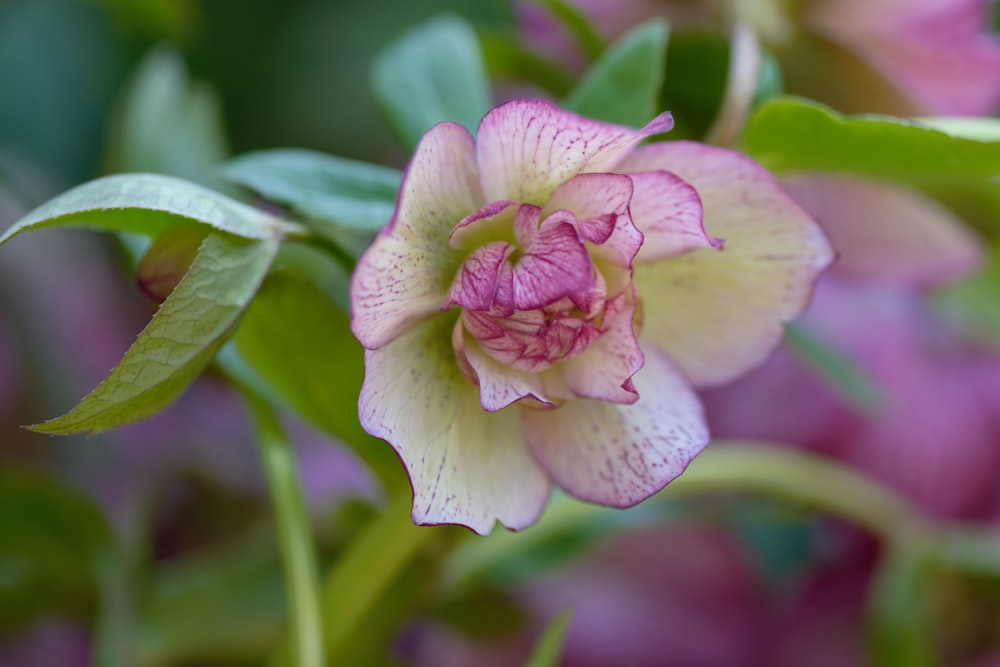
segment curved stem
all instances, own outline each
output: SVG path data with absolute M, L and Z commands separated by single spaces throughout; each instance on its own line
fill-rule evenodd
M 283 567 L 289 611 L 289 620 L 292 649 L 292 663 L 298 667 L 323 667 L 325 662 L 317 569 L 309 519 L 305 506 L 294 453 L 271 407 L 257 395 L 244 388 L 243 393 L 255 423 L 260 454 L 272 501 Z
M 352 636 L 363 631 L 362 624 L 400 572 L 430 541 L 442 532 L 436 528 L 414 526 L 410 520 L 410 493 L 398 493 L 389 505 L 354 539 L 327 576 L 323 589 L 323 609 L 326 618 L 337 621 L 335 625 L 327 626 L 326 648 L 329 655 L 335 659 L 343 652 Z

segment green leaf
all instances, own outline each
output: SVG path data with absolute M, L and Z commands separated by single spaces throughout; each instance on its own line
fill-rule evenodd
M 123 174 L 101 178 L 76 187 L 39 206 L 9 228 L 0 239 L 0 245 L 26 231 L 51 227 L 79 227 L 110 231 L 137 233 L 155 237 L 177 222 L 177 216 L 210 226 L 217 230 L 248 239 L 268 239 L 278 235 L 289 226 L 274 216 L 192 183 L 172 177 L 152 174 Z
M 611 46 L 581 79 L 563 102 L 566 108 L 582 115 L 599 120 L 637 127 L 641 127 L 656 115 L 658 101 L 664 77 L 665 57 L 669 32 L 666 22 L 655 19 L 636 27 Z
M 151 572 L 137 611 L 137 632 L 130 642 L 142 665 L 188 664 L 202 661 L 213 662 L 254 661 L 271 649 L 280 636 L 287 611 L 285 604 L 279 557 L 273 531 L 254 532 L 222 548 L 157 565 Z
M 98 572 L 101 563 L 113 550 L 111 533 L 99 509 L 87 498 L 52 479 L 25 471 L 3 470 L 0 474 L 0 561 L 0 630 L 6 629 L 7 624 L 25 620 L 36 613 L 86 601 L 94 602 L 97 598 Z
M 491 93 L 482 54 L 475 33 L 470 25 L 456 16 L 445 15 L 429 21 L 409 31 L 379 54 L 375 60 L 372 73 L 374 92 L 395 131 L 408 151 L 414 148 L 423 134 L 439 121 L 452 121 L 461 124 L 474 133 L 481 119 L 491 106 Z
M 730 50 L 729 41 L 716 31 L 692 29 L 680 31 L 671 36 L 666 56 L 665 84 L 659 106 L 672 112 L 676 123 L 670 137 L 680 137 L 700 139 L 706 134 L 722 103 L 728 77 Z
M 323 431 L 353 446 L 358 453 L 385 481 L 399 477 L 399 463 L 390 447 L 368 435 L 358 421 L 357 402 L 363 378 L 363 350 L 351 332 L 348 316 L 308 279 L 298 272 L 278 271 L 268 277 L 257 294 L 235 336 L 235 346 L 239 356 L 270 389 L 277 399 Z
M 786 341 L 790 349 L 837 394 L 855 408 L 864 413 L 870 414 L 877 411 L 882 402 L 882 393 L 872 379 L 846 354 L 814 332 L 800 324 L 786 324 Z
M 759 107 L 748 122 L 743 139 L 743 150 L 767 168 L 777 173 L 799 171 L 847 172 L 919 185 L 970 179 L 986 181 L 1000 177 L 1000 142 L 986 142 L 952 135 L 916 122 L 877 116 L 861 116 L 845 117 L 818 103 L 794 98 L 778 98 Z
M 571 611 L 567 609 L 559 612 L 547 626 L 542 636 L 534 648 L 524 667 L 558 667 L 572 616 Z
M 938 291 L 933 298 L 935 305 L 960 326 L 965 333 L 978 342 L 1000 351 L 1000 251 L 994 251 L 989 260 L 976 275 L 966 280 L 946 287 Z
M 982 141 L 1000 141 L 1000 119 L 992 118 L 960 117 L 927 117 L 918 119 L 920 124 L 940 130 L 950 135 Z
M 35 431 L 53 434 L 84 432 L 96 433 L 137 421 L 156 413 L 175 399 L 212 359 L 229 334 L 266 274 L 278 250 L 279 240 L 273 237 L 260 240 L 243 239 L 224 234 L 211 234 L 205 240 L 189 270 L 107 378 L 67 414 L 32 427 Z
M 374 233 L 389 221 L 394 213 L 396 194 L 402 178 L 400 170 L 328 155 L 313 151 L 294 149 L 276 149 L 249 153 L 235 158 L 223 167 L 224 176 L 269 200 L 287 207 L 300 216 L 314 229 L 356 256 L 369 244 Z
M 165 173 L 215 187 L 222 185 L 213 171 L 228 155 L 219 103 L 214 93 L 208 86 L 190 83 L 181 55 L 173 48 L 163 45 L 152 50 L 140 63 L 122 100 L 122 108 L 112 139 L 111 161 L 115 171 Z
M 586 57 L 592 60 L 598 58 L 604 50 L 605 43 L 599 32 L 593 25 L 586 14 L 572 4 L 563 0 L 536 0 L 537 4 L 546 8 L 567 28 Z

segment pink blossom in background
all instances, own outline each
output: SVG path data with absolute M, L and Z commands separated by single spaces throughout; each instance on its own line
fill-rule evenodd
M 397 449 L 415 491 L 412 518 L 417 523 L 459 523 L 486 534 L 497 520 L 512 530 L 532 524 L 540 514 L 553 483 L 585 501 L 625 507 L 643 500 L 679 474 L 709 439 L 693 386 L 726 383 L 758 364 L 780 340 L 782 324 L 804 308 L 817 273 L 831 261 L 829 246 L 819 229 L 763 169 L 737 153 L 692 143 L 657 144 L 635 149 L 640 140 L 671 128 L 667 113 L 638 130 L 587 120 L 540 100 L 517 100 L 495 108 L 482 120 L 476 141 L 461 126 L 443 122 L 427 133 L 416 150 L 401 187 L 396 213 L 359 262 L 352 281 L 352 328 L 366 349 L 366 376 L 359 403 L 362 425 Z
M 805 0 L 796 3 L 705 0 L 574 0 L 573 4 L 586 13 L 604 36 L 611 40 L 642 20 L 661 15 L 677 30 L 694 27 L 728 31 L 728 24 L 736 19 L 752 26 L 763 44 L 778 58 L 788 92 L 810 96 L 848 113 L 875 112 L 907 116 L 932 115 L 990 115 L 1000 108 L 1000 37 L 991 31 L 990 0 Z M 522 7 L 526 37 L 540 49 L 572 64 L 583 61 L 567 31 L 550 15 L 529 4 Z
M 460 667 L 468 665 L 487 667 L 524 664 L 543 627 L 561 611 L 569 610 L 571 618 L 560 666 L 565 667 L 692 667 L 759 667 L 758 658 L 774 638 L 777 605 L 769 598 L 765 580 L 747 550 L 723 530 L 711 526 L 680 523 L 611 537 L 578 561 L 519 585 L 514 596 L 530 617 L 529 628 L 514 637 L 475 641 L 439 625 L 423 628 L 412 650 L 414 664 L 438 667 Z

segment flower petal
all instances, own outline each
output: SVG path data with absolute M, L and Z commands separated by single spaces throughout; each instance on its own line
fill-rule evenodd
M 839 2 L 811 3 L 804 8 L 802 19 L 811 30 L 855 53 L 866 61 L 888 81 L 912 99 L 910 108 L 901 110 L 904 114 L 961 115 L 992 115 L 1000 104 L 1000 38 L 991 33 L 990 1 L 985 0 L 881 0 L 877 2 Z
M 982 248 L 973 233 L 949 210 L 923 194 L 907 188 L 843 175 L 806 173 L 782 178 L 782 183 L 795 199 L 821 221 L 839 255 L 833 268 L 838 272 L 865 280 L 876 280 L 914 287 L 929 286 L 959 277 L 975 269 L 982 257 Z
M 501 363 L 484 352 L 474 338 L 466 339 L 464 327 L 459 320 L 453 334 L 453 340 L 456 353 L 462 356 L 475 375 L 479 385 L 480 401 L 483 410 L 494 412 L 498 411 L 525 397 L 531 397 L 542 403 L 549 404 L 541 377 L 537 374 L 521 371 L 507 364 Z
M 564 298 L 590 289 L 594 283 L 593 270 L 589 254 L 579 238 L 573 217 L 567 211 L 558 211 L 544 220 L 540 228 L 528 238 L 524 239 L 513 271 L 514 305 L 516 309 L 524 311 L 544 307 Z
M 614 230 L 617 217 L 628 213 L 629 203 L 633 194 L 632 178 L 619 174 L 587 173 L 577 175 L 559 185 L 541 212 L 543 218 L 555 211 L 562 209 L 570 211 L 578 222 L 581 238 L 594 244 L 602 244 L 610 237 Z
M 489 200 L 511 199 L 537 205 L 544 205 L 557 187 L 577 174 L 587 172 L 609 171 L 638 142 L 651 135 L 668 131 L 673 126 L 669 113 L 661 114 L 641 130 L 590 120 L 560 109 L 552 103 L 542 100 L 513 100 L 490 111 L 478 127 L 477 157 L 485 194 Z
M 561 366 L 565 383 L 576 397 L 599 399 L 616 403 L 630 404 L 637 400 L 638 396 L 630 380 L 643 366 L 644 356 L 634 333 L 633 322 L 635 307 L 634 294 L 624 293 L 606 303 L 604 315 L 604 330 L 599 338 L 588 346 L 584 352 L 564 362 Z
M 665 170 L 629 174 L 634 184 L 634 192 L 630 205 L 630 212 L 633 223 L 645 237 L 635 262 L 648 262 L 680 254 L 696 248 L 720 249 L 723 241 L 708 236 L 703 225 L 703 206 L 697 191 L 689 184 Z
M 554 410 L 522 409 L 525 429 L 532 453 L 556 484 L 580 499 L 614 507 L 627 507 L 644 500 L 679 475 L 708 442 L 709 438 L 701 404 L 689 385 L 657 348 L 645 347 L 646 365 L 634 378 L 641 398 L 630 406 L 589 399 L 573 400 Z
M 501 284 L 505 275 L 510 273 L 502 271 L 503 265 L 513 248 L 509 244 L 502 242 L 494 242 L 477 249 L 468 256 L 457 273 L 441 310 L 446 310 L 455 304 L 467 309 L 482 311 L 490 311 L 497 300 L 497 296 L 505 291 Z
M 484 205 L 476 166 L 474 141 L 465 129 L 453 123 L 442 123 L 429 130 L 417 147 L 401 186 L 399 201 L 393 218 L 359 260 L 351 284 L 352 330 L 365 348 L 374 349 L 385 345 L 428 314 L 438 310 L 451 282 L 459 257 L 448 245 L 448 236 L 457 223 Z
M 732 380 L 762 362 L 783 337 L 783 323 L 797 316 L 807 305 L 817 274 L 832 261 L 832 251 L 821 229 L 804 210 L 793 202 L 769 173 L 745 156 L 725 149 L 686 142 L 671 142 L 640 148 L 621 165 L 622 171 L 633 172 L 667 169 L 695 187 L 703 201 L 706 232 L 726 239 L 724 250 L 697 249 L 686 254 L 635 266 L 635 278 L 644 310 L 644 337 L 661 346 L 697 386 L 717 385 Z
M 528 453 L 521 426 L 519 409 L 485 413 L 472 386 L 459 369 L 451 343 L 453 319 L 442 315 L 410 330 L 381 349 L 365 351 L 366 374 L 359 401 L 359 414 L 363 427 L 374 436 L 385 439 L 398 453 L 409 475 L 414 495 L 412 518 L 416 524 L 461 524 L 481 534 L 488 534 L 497 520 L 510 529 L 521 529 L 536 521 L 547 500 L 550 485 L 545 475 Z

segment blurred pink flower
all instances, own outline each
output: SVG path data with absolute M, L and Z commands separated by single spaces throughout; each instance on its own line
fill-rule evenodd
M 723 149 L 678 142 L 633 149 L 642 139 L 671 128 L 666 113 L 639 131 L 581 118 L 540 100 L 517 100 L 493 109 L 482 121 L 476 141 L 460 126 L 445 122 L 430 130 L 416 149 L 402 186 L 395 216 L 360 260 L 352 282 L 353 330 L 366 349 L 366 377 L 359 402 L 364 427 L 397 449 L 414 489 L 413 520 L 417 523 L 460 523 L 487 534 L 497 519 L 513 530 L 535 522 L 554 483 L 583 500 L 626 507 L 643 500 L 678 475 L 709 439 L 691 383 L 704 386 L 728 382 L 758 364 L 780 340 L 782 324 L 804 308 L 816 274 L 831 261 L 829 246 L 814 222 L 784 194 L 770 175 L 745 157 Z M 709 233 L 726 238 L 725 250 Z
M 990 0 L 805 0 L 796 3 L 707 0 L 576 0 L 572 3 L 588 14 L 605 37 L 614 38 L 632 25 L 653 16 L 665 16 L 677 30 L 693 26 L 723 30 L 734 19 L 748 23 L 780 62 L 788 91 L 826 102 L 845 112 L 876 112 L 907 116 L 924 115 L 989 115 L 1000 107 L 1000 38 L 991 32 Z M 555 19 L 532 5 L 522 5 L 526 36 L 542 48 L 572 62 L 582 60 Z

